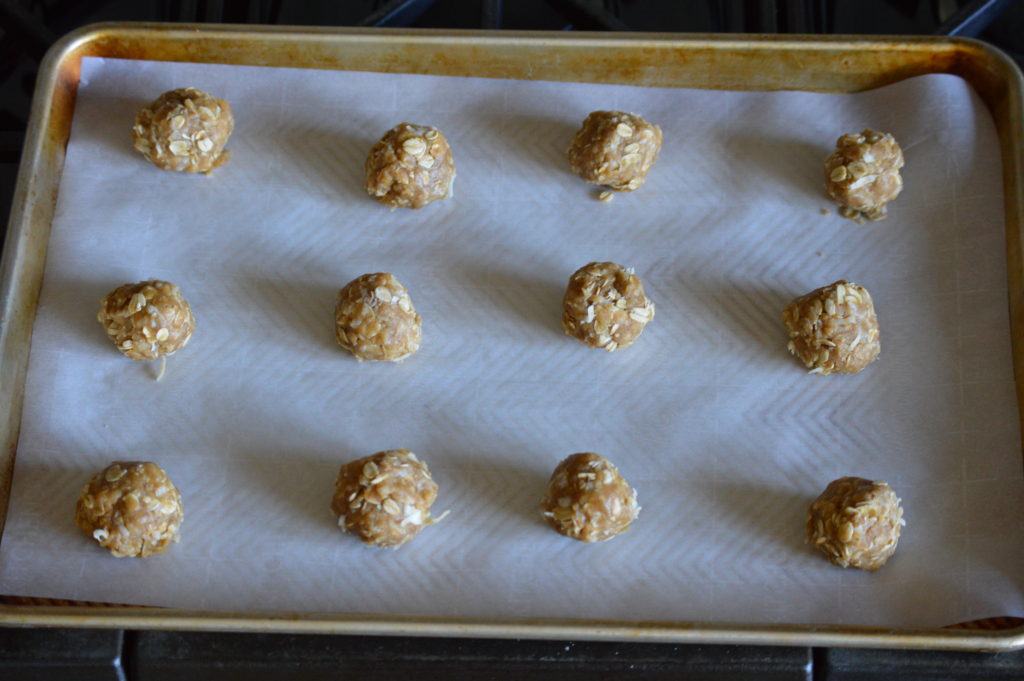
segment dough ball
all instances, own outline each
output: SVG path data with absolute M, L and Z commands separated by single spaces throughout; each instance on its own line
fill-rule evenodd
M 595 111 L 587 116 L 568 150 L 568 157 L 573 172 L 588 183 L 607 186 L 620 191 L 633 191 L 641 186 L 658 156 L 662 141 L 662 132 L 660 127 L 651 124 L 638 115 L 619 111 Z
M 456 172 L 451 149 L 444 135 L 437 128 L 402 123 L 387 132 L 372 148 L 365 164 L 366 177 L 365 186 L 368 193 L 381 203 L 393 209 L 399 207 L 419 209 L 437 200 L 446 198 L 452 194 Z
M 886 204 L 896 198 L 902 189 L 902 181 L 899 171 L 904 165 L 903 153 L 891 134 L 877 132 L 869 129 L 859 134 L 846 134 L 838 139 L 835 150 L 825 161 L 825 181 L 828 194 L 840 207 L 840 215 L 861 221 L 865 218 L 872 220 L 883 219 L 887 214 Z
M 549 482 L 546 494 L 541 504 L 542 514 L 550 525 L 560 534 L 589 543 L 607 540 L 627 530 L 640 511 L 635 492 L 614 465 L 602 456 L 592 453 L 577 453 L 568 457 L 557 466 Z
M 565 333 L 591 347 L 602 348 L 610 352 L 630 345 L 638 338 L 647 323 L 654 318 L 655 306 L 645 295 L 642 283 L 632 270 L 611 262 L 593 262 L 577 270 L 570 278 L 564 298 L 562 323 Z
M 409 293 L 392 274 L 388 273 L 362 274 L 339 291 L 335 315 L 337 340 L 341 346 L 352 353 L 358 360 L 385 361 L 399 362 L 418 350 L 421 342 L 421 318 L 415 313 Z
M 853 477 L 844 477 L 831 482 L 809 508 L 807 522 L 807 541 L 821 550 L 833 564 L 842 567 L 852 567 L 869 571 L 878 569 L 892 556 L 896 549 L 903 522 L 900 500 L 886 482 Z
M 397 547 L 411 540 L 425 527 L 436 522 L 430 515 L 430 509 L 437 496 L 438 486 L 433 480 L 426 464 L 418 459 L 414 453 L 404 449 L 381 452 L 343 465 L 336 480 L 336 491 L 330 508 L 338 517 L 339 527 L 356 535 L 366 544 L 382 547 Z
M 194 88 L 184 88 L 166 92 L 138 113 L 133 130 L 133 146 L 156 166 L 164 170 L 207 173 L 227 162 L 230 153 L 223 150 L 233 129 L 234 121 L 231 107 L 226 101 Z
M 840 279 L 831 285 L 817 289 L 792 301 L 783 311 L 783 318 L 790 340 L 787 348 L 810 369 L 810 373 L 826 375 L 832 373 L 850 374 L 859 372 L 876 359 L 880 351 L 879 325 L 870 294 L 862 286 Z
M 144 557 L 165 552 L 170 542 L 178 542 L 183 513 L 182 500 L 179 492 L 164 470 L 152 462 L 115 462 L 93 477 L 83 489 L 76 506 L 75 521 L 79 528 L 116 557 Z
M 195 321 L 189 304 L 182 295 L 178 286 L 164 281 L 150 280 L 138 283 L 122 285 L 102 299 L 98 319 L 102 324 L 108 336 L 121 352 L 132 359 L 156 359 L 170 355 L 187 344 L 195 328 Z

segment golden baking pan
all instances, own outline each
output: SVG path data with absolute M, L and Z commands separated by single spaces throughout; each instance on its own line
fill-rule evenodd
M 887 38 L 678 35 L 296 28 L 118 23 L 91 25 L 69 35 L 52 47 L 40 69 L 0 273 L 0 543 L 15 459 L 33 325 L 83 57 L 91 57 L 601 83 L 734 90 L 797 90 L 837 93 L 857 92 L 928 73 L 954 73 L 970 83 L 993 115 L 1001 146 L 1012 343 L 1019 405 L 1024 405 L 1024 295 L 1022 291 L 1024 207 L 1024 114 L 1021 73 L 1007 57 L 981 42 L 956 37 Z M 305 613 L 225 613 L 10 598 L 0 599 L 0 625 L 525 638 L 630 640 L 655 642 L 841 646 L 1002 651 L 1024 648 L 1024 620 L 1007 618 L 966 626 L 931 629 L 679 622 L 453 618 Z

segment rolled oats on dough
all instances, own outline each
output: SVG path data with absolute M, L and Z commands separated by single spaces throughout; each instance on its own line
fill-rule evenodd
M 195 88 L 184 88 L 165 92 L 138 113 L 132 130 L 134 147 L 156 166 L 164 170 L 197 173 L 207 173 L 227 162 L 230 154 L 224 148 L 233 130 L 234 122 L 232 109 L 226 101 Z
M 592 262 L 577 270 L 570 278 L 563 300 L 562 324 L 565 333 L 594 348 L 602 348 L 609 352 L 629 346 L 639 337 L 647 323 L 653 319 L 655 314 L 655 304 L 646 297 L 642 283 L 632 270 L 611 262 Z
M 437 128 L 406 123 L 401 123 L 390 130 L 372 147 L 365 163 L 365 187 L 367 192 L 379 202 L 391 208 L 403 208 L 420 209 L 435 201 L 449 197 L 452 193 L 456 171 L 450 146 L 445 136 Z
M 620 111 L 595 111 L 586 116 L 581 128 L 575 135 L 567 154 L 573 172 L 588 183 L 606 186 L 618 191 L 633 191 L 640 187 L 657 159 L 662 143 L 662 132 L 660 127 L 651 124 L 638 115 Z M 611 195 L 601 200 L 610 200 Z
M 871 571 L 880 568 L 895 552 L 904 521 L 900 500 L 886 482 L 854 477 L 844 477 L 831 482 L 808 510 L 806 526 L 808 542 L 823 552 L 830 562 L 841 567 L 850 567 Z
M 410 541 L 425 527 L 440 520 L 431 518 L 430 511 L 438 492 L 438 486 L 433 480 L 426 464 L 406 448 L 381 452 L 344 464 L 341 468 L 336 481 L 336 490 L 330 507 L 338 519 L 338 525 L 342 530 L 353 533 L 366 544 L 379 547 L 398 547 Z
M 859 221 L 884 219 L 887 214 L 887 204 L 896 198 L 904 186 L 899 171 L 904 165 L 904 157 L 901 149 L 891 134 L 867 129 L 859 134 L 846 134 L 837 139 L 835 151 L 826 159 L 824 173 L 827 193 L 840 207 L 840 215 Z
M 156 280 L 150 280 L 137 283 L 122 285 L 103 298 L 97 318 L 118 350 L 130 358 L 138 360 L 146 359 L 151 360 L 169 356 L 187 344 L 195 328 L 195 321 L 190 305 L 174 283 Z
M 788 345 L 789 352 L 799 358 L 812 373 L 826 375 L 831 373 L 850 374 L 860 372 L 878 357 L 880 350 L 879 324 L 871 296 L 865 288 L 844 279 L 818 289 L 794 300 L 784 309 L 782 317 L 790 339 Z
M 554 470 L 541 505 L 542 515 L 552 528 L 565 536 L 589 543 L 607 540 L 625 531 L 638 516 L 640 510 L 635 489 L 631 487 L 612 463 L 596 453 L 577 453 L 566 458 Z
M 421 341 L 421 318 L 415 311 L 407 289 L 390 273 L 375 273 L 362 275 L 348 284 L 339 291 L 335 313 L 336 337 L 339 344 L 359 360 L 399 362 L 418 351 Z
M 170 543 L 179 541 L 183 512 L 181 495 L 162 468 L 152 462 L 115 462 L 94 476 L 84 487 L 76 505 L 75 522 L 81 530 L 116 557 L 145 557 L 164 552 Z

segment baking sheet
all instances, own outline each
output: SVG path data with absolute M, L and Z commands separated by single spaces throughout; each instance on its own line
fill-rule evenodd
M 989 114 L 961 80 L 933 75 L 862 94 L 732 93 L 86 59 L 36 327 L 9 517 L 0 548 L 0 588 L 4 593 L 208 609 L 866 624 L 930 626 L 1021 611 L 1021 456 L 1009 350 L 998 145 Z M 327 507 L 340 462 L 399 445 L 415 450 L 430 464 L 452 516 L 397 552 L 372 550 L 337 531 Z M 187 509 L 183 543 L 147 561 L 113 560 L 79 535 L 71 520 L 74 499 L 89 474 L 114 459 L 149 458 L 162 464 L 182 489 Z M 841 277 L 864 283 L 875 297 L 884 334 L 882 359 L 858 377 L 809 377 L 787 355 L 778 312 L 789 298 Z M 838 570 L 802 544 L 803 510 L 831 478 L 850 474 L 887 479 L 904 499 L 908 525 L 895 558 L 876 575 Z M 231 162 L 208 179 L 160 173 L 131 151 L 128 132 L 135 112 L 162 91 L 189 84 L 230 99 L 238 119 Z M 560 457 L 587 449 L 608 455 L 637 488 L 644 510 L 632 531 L 598 547 L 566 541 L 541 525 L 536 507 L 547 476 Z M 157 385 L 147 367 L 114 353 L 94 319 L 98 299 L 117 284 L 151 276 L 179 282 L 196 312 L 200 328 Z M 424 348 L 399 367 L 357 363 L 333 344 L 331 315 L 335 289 L 360 273 L 391 270 L 409 287 L 424 322 Z M 459 173 L 454 198 L 418 212 L 385 210 L 361 192 L 361 164 L 372 141 L 401 119 L 438 125 L 452 142 Z M 559 301 L 569 273 L 594 258 L 636 266 L 659 315 L 633 347 L 610 355 L 587 349 L 560 334 Z M 666 131 L 662 156 L 643 189 L 604 205 L 565 168 L 564 148 L 587 111 L 617 107 L 642 113 Z M 895 133 L 907 153 L 906 189 L 885 221 L 864 226 L 821 213 L 820 164 L 838 133 L 870 126 Z

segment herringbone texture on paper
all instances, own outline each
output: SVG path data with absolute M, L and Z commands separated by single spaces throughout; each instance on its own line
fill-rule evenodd
M 0 552 L 0 594 L 207 609 L 936 626 L 1023 611 L 1024 497 L 1007 319 L 998 141 L 987 113 L 960 79 L 936 75 L 853 96 L 718 92 L 86 60 L 40 301 L 10 511 Z M 91 473 L 115 458 L 160 462 L 183 492 L 183 542 L 146 561 L 112 559 L 90 543 L 71 523 L 75 497 Z M 441 489 L 434 511 L 452 513 L 399 551 L 370 550 L 339 531 L 329 509 L 334 477 L 342 462 L 401 446 L 427 461 Z M 838 570 L 803 543 L 804 510 L 830 480 L 845 474 L 885 479 L 903 496 L 907 526 L 895 558 L 875 574 Z M 883 327 L 881 359 L 857 376 L 810 376 L 786 351 L 780 311 L 790 299 L 843 277 L 869 288 Z M 189 84 L 229 99 L 237 115 L 231 161 L 208 178 L 161 173 L 130 149 L 128 132 L 136 110 L 165 90 Z M 579 450 L 601 452 L 635 485 L 643 511 L 628 533 L 597 546 L 572 542 L 547 529 L 537 509 L 548 477 L 559 460 Z M 155 367 L 126 360 L 109 345 L 94 317 L 100 296 L 121 283 L 156 277 L 177 282 L 195 310 L 197 332 L 155 383 Z M 458 170 L 454 197 L 417 211 L 389 211 L 366 196 L 361 184 L 365 154 L 381 133 L 402 120 L 438 126 L 451 142 Z M 634 266 L 658 312 L 634 346 L 611 354 L 585 348 L 560 330 L 560 302 L 570 273 L 594 259 Z M 408 288 L 423 323 L 423 348 L 399 366 L 357 362 L 334 341 L 333 310 L 337 289 L 360 274 L 390 271 Z M 568 171 L 565 150 L 586 113 L 611 107 L 635 111 L 664 129 L 663 153 L 642 189 L 605 203 Z M 822 193 L 822 163 L 837 136 L 869 126 L 893 133 L 906 149 L 905 189 L 885 221 L 861 226 L 839 218 Z

